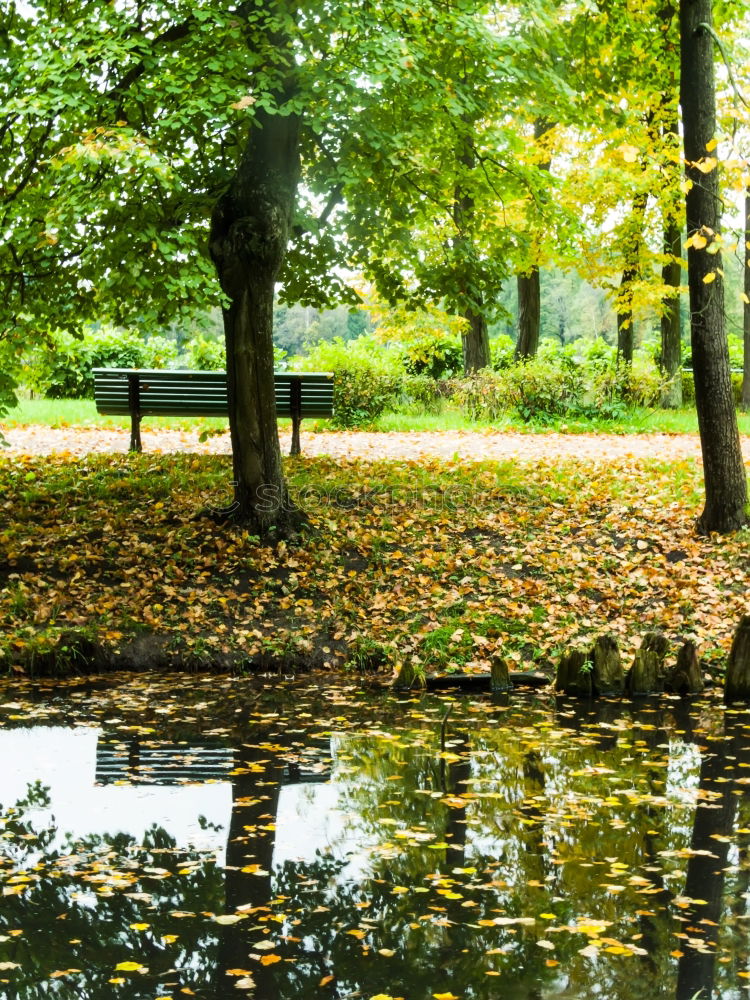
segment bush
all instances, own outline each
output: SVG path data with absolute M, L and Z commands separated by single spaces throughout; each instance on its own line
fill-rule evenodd
M 524 421 L 545 423 L 560 417 L 597 417 L 601 419 L 616 419 L 624 416 L 629 405 L 651 406 L 658 401 L 663 381 L 653 362 L 640 357 L 630 366 L 616 365 L 615 353 L 604 344 L 585 356 L 576 356 L 570 348 L 547 349 L 534 358 L 518 362 L 498 371 L 484 370 L 457 382 L 456 398 L 470 418 L 496 421 L 504 412 L 515 411 Z
M 682 380 L 683 404 L 688 405 L 695 405 L 695 390 L 692 371 L 682 371 Z M 740 372 L 732 372 L 731 377 L 733 397 L 736 406 L 740 408 L 742 399 L 742 390 L 743 374 Z
M 109 330 L 98 330 L 87 333 L 80 339 L 64 333 L 57 333 L 52 336 L 51 343 L 42 348 L 31 361 L 34 371 L 35 386 L 48 398 L 81 398 L 93 396 L 93 367 L 150 367 L 151 358 L 165 356 L 168 342 L 161 338 L 154 338 L 153 348 L 146 344 L 134 333 Z M 176 351 L 172 347 L 171 356 L 176 358 Z
M 334 372 L 333 397 L 334 412 L 333 423 L 342 428 L 368 425 L 397 402 L 401 392 L 403 370 L 396 350 L 379 345 L 368 335 L 346 342 L 341 338 L 320 342 L 312 347 L 307 357 L 295 359 L 293 367 L 297 370 Z
M 181 359 L 188 369 L 217 371 L 224 370 L 226 365 L 226 353 L 224 341 L 198 336 L 188 344 Z
M 427 375 L 407 375 L 400 381 L 405 402 L 413 404 L 422 412 L 429 414 L 436 415 L 442 412 L 445 400 L 451 396 L 451 381 L 444 379 L 437 380 Z
M 502 370 L 507 368 L 514 364 L 515 360 L 515 343 L 511 337 L 505 334 L 501 334 L 490 341 L 490 355 L 491 367 L 496 370 Z

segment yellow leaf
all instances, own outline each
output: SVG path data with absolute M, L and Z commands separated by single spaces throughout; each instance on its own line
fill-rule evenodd
M 147 923 L 133 923 L 129 925 L 131 929 L 137 930 L 139 931 L 147 929 L 151 926 Z
M 706 274 L 703 279 L 703 283 L 708 284 L 714 282 L 716 278 L 716 272 L 711 272 Z
M 693 181 L 690 179 L 686 179 L 680 183 L 680 189 L 683 194 L 687 194 L 693 187 Z
M 235 968 L 226 970 L 225 974 L 229 976 L 242 976 L 251 975 L 250 970 Z
M 166 934 L 161 937 L 162 942 L 166 944 L 170 944 L 175 942 L 179 937 L 179 935 L 173 934 Z
M 718 163 L 717 159 L 713 157 L 707 157 L 693 164 L 699 171 L 706 174 L 715 169 Z
M 274 954 L 270 954 L 268 955 L 264 955 L 260 960 L 261 965 L 266 966 L 280 962 L 282 960 L 281 956 Z
M 360 929 L 353 929 L 346 932 L 349 935 L 353 936 L 359 940 L 360 940 L 366 936 L 366 932 Z
M 328 975 L 321 978 L 319 983 L 319 987 L 322 987 L 333 981 L 335 977 L 332 975 Z
M 437 1000 L 459 1000 L 459 998 L 451 992 L 445 993 L 433 993 L 432 996 Z
M 707 244 L 707 239 L 701 234 L 696 232 L 692 236 L 689 241 L 690 245 L 691 245 L 696 249 L 703 249 Z
M 712 152 L 716 148 L 718 144 L 718 139 L 714 138 L 707 143 L 705 148 L 707 152 Z
M 636 162 L 638 155 L 638 148 L 631 145 L 625 144 L 619 148 L 625 162 L 628 163 L 632 163 Z
M 125 961 L 118 963 L 115 967 L 115 971 L 123 971 L 144 973 L 148 971 L 148 968 L 135 961 Z

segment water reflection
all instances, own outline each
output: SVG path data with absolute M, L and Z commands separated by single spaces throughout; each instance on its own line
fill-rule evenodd
M 3 785 L 3 907 L 0 911 L 0 974 L 10 997 L 254 997 L 281 1000 L 310 996 L 426 999 L 442 993 L 468 999 L 578 997 L 732 1000 L 748 996 L 748 900 L 750 896 L 749 715 L 703 701 L 690 715 L 679 701 L 579 708 L 568 703 L 453 703 L 432 700 L 352 704 L 345 716 L 295 698 L 272 712 L 239 711 L 240 722 L 208 735 L 205 726 L 120 727 L 58 731 L 75 740 L 85 733 L 92 759 L 74 758 L 80 802 L 121 795 L 121 815 L 109 807 L 98 830 L 61 825 L 56 803 L 74 791 L 56 786 L 51 810 L 40 787 L 13 807 L 19 783 Z M 49 776 L 30 746 L 57 733 L 39 728 L 0 731 L 6 761 L 16 739 L 32 781 Z M 175 812 L 146 827 L 133 809 L 148 811 L 151 797 L 170 800 Z

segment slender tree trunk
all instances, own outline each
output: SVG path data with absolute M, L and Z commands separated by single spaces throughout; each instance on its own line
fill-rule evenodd
M 663 210 L 663 248 L 666 260 L 662 268 L 662 282 L 667 290 L 663 302 L 664 311 L 661 317 L 661 337 L 660 370 L 667 380 L 661 396 L 661 407 L 666 408 L 679 408 L 682 404 L 682 386 L 681 299 L 680 295 L 682 247 L 681 234 L 683 207 L 675 195 L 677 180 L 676 155 L 680 147 L 677 67 L 674 59 L 673 26 L 678 20 L 677 4 L 670 0 L 665 1 L 658 13 L 662 29 L 662 50 L 664 61 L 664 74 L 659 122 L 656 126 L 658 137 L 667 154 L 662 159 L 665 182 L 662 194 Z
M 490 365 L 489 337 L 481 296 L 471 295 L 467 289 L 463 289 L 462 294 L 467 304 L 462 313 L 467 325 L 462 337 L 464 373 L 468 375 Z M 454 246 L 456 265 L 460 272 L 471 278 L 474 271 L 479 266 L 471 239 L 475 210 L 474 200 L 459 180 L 455 187 L 453 205 L 453 219 L 456 231 Z M 475 158 L 472 143 L 473 121 L 466 116 L 463 120 L 466 131 L 459 148 L 458 157 L 459 170 L 469 172 L 475 169 Z
M 515 353 L 517 359 L 528 358 L 536 355 L 540 339 L 541 305 L 540 270 L 536 263 L 525 273 L 517 275 L 518 309 L 518 336 Z M 534 125 L 534 138 L 536 142 L 553 127 L 553 123 L 544 119 L 536 119 Z M 539 169 L 549 171 L 552 162 L 548 160 L 539 165 Z
M 283 473 L 276 418 L 273 371 L 273 304 L 276 279 L 286 251 L 299 174 L 299 116 L 278 116 L 259 111 L 251 128 L 244 153 L 230 187 L 218 203 L 213 214 L 210 241 L 211 254 L 229 305 L 223 310 L 226 345 L 229 418 L 233 454 L 234 498 L 231 515 L 261 537 L 273 526 L 283 535 L 297 520 L 290 504 Z
M 747 188 L 745 196 L 745 227 L 744 278 L 743 337 L 743 375 L 741 405 L 744 410 L 750 409 L 750 188 Z
M 661 318 L 661 371 L 669 380 L 662 394 L 661 405 L 665 408 L 679 408 L 682 404 L 682 360 L 680 315 L 681 249 L 681 232 L 676 220 L 666 218 L 664 233 L 664 252 L 670 258 L 662 267 L 662 281 L 665 286 L 672 290 L 665 299 L 664 304 L 665 310 Z
M 536 355 L 538 348 L 540 336 L 541 303 L 540 272 L 538 267 L 534 265 L 528 273 L 517 275 L 518 305 L 518 336 L 515 352 L 516 359 L 528 358 Z
M 715 104 L 711 0 L 680 0 L 681 60 L 680 100 L 682 105 L 686 174 L 692 185 L 686 196 L 692 356 L 696 401 L 702 451 L 706 501 L 697 526 L 701 533 L 728 533 L 746 524 L 747 486 L 732 390 L 727 338 L 725 332 L 723 284 L 720 253 L 708 253 L 719 230 L 721 208 L 716 168 L 703 173 L 695 164 L 706 166 L 707 146 L 715 137 Z
M 633 286 L 640 276 L 640 252 L 644 219 L 648 196 L 647 192 L 640 192 L 634 196 L 632 208 L 628 224 L 628 230 L 623 241 L 625 262 L 617 299 L 617 334 L 618 360 L 622 359 L 627 364 L 632 364 L 634 347 L 634 327 L 632 306 L 634 290 Z

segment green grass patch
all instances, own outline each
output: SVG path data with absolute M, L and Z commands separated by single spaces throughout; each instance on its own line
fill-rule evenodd
M 623 418 L 614 421 L 592 418 L 569 420 L 558 418 L 543 424 L 527 423 L 514 414 L 507 414 L 497 421 L 472 421 L 456 407 L 445 406 L 440 414 L 427 414 L 406 410 L 384 414 L 368 429 L 387 432 L 469 431 L 486 430 L 531 433 L 548 433 L 553 431 L 565 433 L 698 433 L 697 417 L 694 408 L 685 408 L 675 411 L 636 409 L 629 410 Z M 3 421 L 9 427 L 36 424 L 55 428 L 73 426 L 129 429 L 129 417 L 115 417 L 98 414 L 93 400 L 67 400 L 22 399 Z M 223 430 L 228 426 L 225 418 L 149 417 L 143 420 L 143 429 L 168 428 L 206 430 Z M 329 420 L 316 420 L 303 423 L 306 432 L 328 431 L 333 426 Z M 739 412 L 738 419 L 741 434 L 750 434 L 750 414 Z M 280 420 L 280 427 L 287 428 L 289 420 Z

